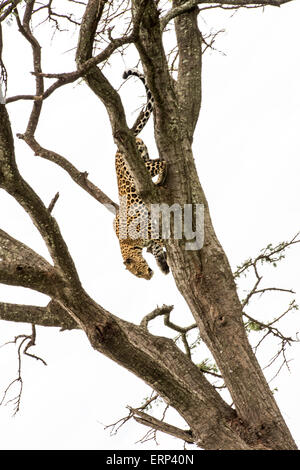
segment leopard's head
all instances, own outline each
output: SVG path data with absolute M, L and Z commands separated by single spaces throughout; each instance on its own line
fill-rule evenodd
M 153 271 L 151 269 L 148 265 L 146 261 L 142 256 L 141 251 L 142 250 L 138 247 L 139 248 L 135 250 L 133 249 L 132 248 L 126 257 L 124 257 L 124 264 L 129 271 L 136 276 L 140 278 L 143 278 L 147 280 L 150 280 L 153 275 Z

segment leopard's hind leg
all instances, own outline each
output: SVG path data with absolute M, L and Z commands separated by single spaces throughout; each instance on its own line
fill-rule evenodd
M 169 272 L 169 266 L 167 260 L 166 252 L 164 250 L 162 242 L 158 240 L 151 240 L 147 249 L 148 252 L 152 253 L 155 258 L 156 262 L 160 269 L 164 274 L 168 274 Z

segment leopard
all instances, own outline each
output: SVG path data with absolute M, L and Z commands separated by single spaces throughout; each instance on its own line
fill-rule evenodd
M 153 255 L 160 270 L 165 274 L 169 274 L 169 266 L 167 261 L 167 257 L 163 242 L 154 221 L 149 220 L 147 208 L 138 194 L 136 188 L 134 180 L 127 165 L 123 153 L 118 149 L 115 156 L 115 164 L 120 204 L 120 208 L 116 215 L 114 222 L 114 228 L 119 241 L 120 249 L 125 267 L 134 275 L 139 278 L 150 280 L 153 275 L 153 271 L 149 266 L 142 253 L 144 248 Z M 141 138 L 137 137 L 148 121 L 154 106 L 154 99 L 143 74 L 137 68 L 129 68 L 123 74 L 123 80 L 131 76 L 137 76 L 143 83 L 146 91 L 147 103 L 132 130 L 136 139 L 136 143 L 137 149 L 144 163 L 152 178 L 157 177 L 157 180 L 152 182 L 159 186 L 164 184 L 167 172 L 167 167 L 166 162 L 161 159 L 150 159 L 147 147 Z M 132 225 L 136 230 L 134 237 L 132 234 Z M 124 209 L 125 215 L 121 213 Z M 120 201 L 124 201 L 123 206 Z

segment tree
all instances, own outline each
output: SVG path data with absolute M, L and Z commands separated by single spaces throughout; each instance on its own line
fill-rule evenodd
M 124 154 L 139 193 L 146 204 L 156 203 L 179 204 L 204 204 L 204 247 L 200 250 L 186 250 L 181 240 L 169 239 L 166 244 L 169 263 L 178 289 L 190 308 L 201 337 L 211 352 L 220 373 L 205 363 L 194 365 L 185 334 L 195 325 L 185 328 L 174 325 L 170 320 L 171 306 L 158 308 L 145 317 L 140 325 L 135 325 L 119 318 L 98 305 L 83 288 L 76 268 L 60 229 L 52 214 L 57 198 L 47 208 L 21 175 L 15 160 L 14 141 L 6 106 L 1 104 L 1 144 L 0 175 L 1 187 L 18 202 L 30 216 L 46 244 L 51 256 L 51 263 L 4 231 L 0 231 L 0 280 L 3 284 L 26 287 L 47 295 L 51 300 L 46 308 L 7 304 L 1 304 L 1 319 L 16 320 L 37 325 L 81 328 L 86 334 L 92 347 L 143 379 L 161 397 L 183 417 L 190 429 L 186 431 L 163 423 L 145 414 L 145 408 L 130 411 L 136 420 L 206 449 L 296 449 L 295 445 L 249 343 L 243 321 L 243 311 L 252 296 L 261 291 L 258 263 L 262 261 L 273 263 L 280 259 L 285 248 L 297 243 L 297 238 L 274 247 L 270 245 L 257 258 L 248 260 L 236 270 L 236 278 L 249 268 L 254 270 L 256 282 L 242 303 L 238 297 L 234 277 L 225 253 L 214 232 L 205 196 L 199 180 L 192 152 L 192 142 L 201 104 L 201 60 L 203 49 L 210 47 L 214 37 L 206 38 L 198 28 L 197 19 L 200 10 L 207 8 L 233 8 L 270 5 L 279 6 L 286 1 L 262 2 L 258 5 L 251 1 L 209 3 L 175 1 L 167 11 L 161 11 L 153 1 L 133 1 L 132 5 L 116 4 L 92 0 L 78 7 L 77 2 L 72 2 L 72 8 L 82 8 L 80 21 L 68 13 L 57 13 L 51 2 L 39 5 L 30 0 L 23 5 L 20 1 L 2 2 L 1 20 L 14 16 L 20 32 L 32 47 L 36 90 L 32 95 L 18 95 L 6 98 L 6 105 L 21 100 L 31 100 L 33 104 L 26 131 L 18 136 L 38 155 L 60 166 L 84 189 L 101 204 L 116 205 L 82 173 L 56 152 L 43 148 L 36 139 L 35 134 L 45 101 L 61 87 L 82 77 L 107 109 L 115 143 Z M 168 163 L 167 182 L 161 189 L 154 185 L 136 149 L 134 136 L 127 124 L 121 98 L 102 71 L 118 50 L 123 54 L 129 46 L 136 49 L 155 102 L 155 138 L 160 157 Z M 44 74 L 41 64 L 41 48 L 31 24 L 44 11 L 59 30 L 62 18 L 80 27 L 76 54 L 77 70 L 69 73 Z M 160 315 L 164 316 L 165 323 L 180 333 L 185 349 L 183 353 L 171 339 L 150 334 L 147 327 L 150 320 Z M 279 334 L 283 345 L 292 340 L 274 329 L 272 323 L 262 324 L 248 315 L 245 327 Z M 172 19 L 175 25 L 176 45 L 167 57 L 161 40 Z M 231 407 L 206 377 L 207 373 L 222 377 L 233 402 Z M 27 337 L 26 354 L 35 339 L 35 326 L 32 335 Z M 47 79 L 56 79 L 47 89 Z M 100 51 L 92 52 L 95 43 Z

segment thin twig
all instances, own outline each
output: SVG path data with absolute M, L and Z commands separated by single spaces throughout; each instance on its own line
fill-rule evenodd
M 42 362 L 45 365 L 47 365 L 45 361 L 40 357 L 36 355 L 29 352 L 30 348 L 35 345 L 36 337 L 36 329 L 34 324 L 32 324 L 32 330 L 31 335 L 26 335 L 22 334 L 15 337 L 15 339 L 4 344 L 3 346 L 10 344 L 16 344 L 21 339 L 20 343 L 17 350 L 18 364 L 18 368 L 17 377 L 12 381 L 9 384 L 4 391 L 2 398 L 0 402 L 0 406 L 4 404 L 7 405 L 11 403 L 13 404 L 13 417 L 18 413 L 20 409 L 21 401 L 23 390 L 22 365 L 22 348 L 24 345 L 23 354 Z M 7 396 L 9 392 L 15 383 L 19 383 L 19 390 L 17 394 L 12 398 L 6 401 L 5 401 Z

